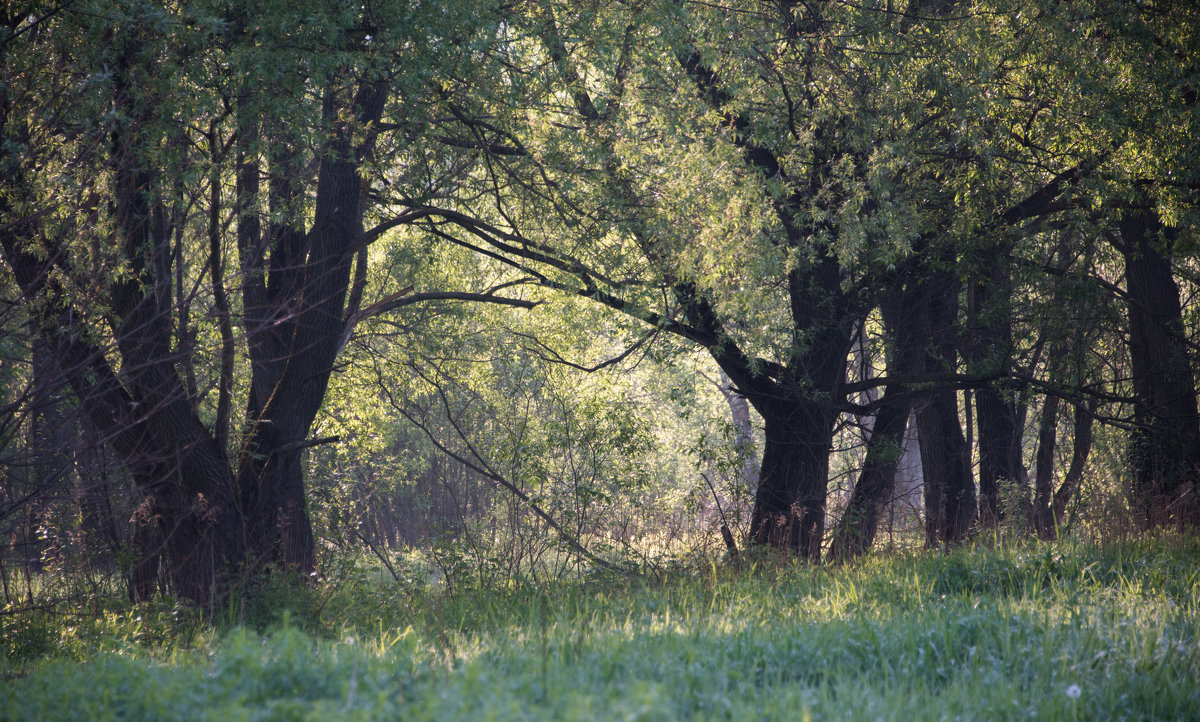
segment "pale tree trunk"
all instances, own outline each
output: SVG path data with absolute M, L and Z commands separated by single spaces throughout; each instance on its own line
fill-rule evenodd
M 744 395 L 738 393 L 728 374 L 721 370 L 719 387 L 729 409 L 735 435 L 734 441 L 735 449 L 740 460 L 739 482 L 746 489 L 755 489 L 758 479 L 759 462 L 754 439 L 749 402 Z

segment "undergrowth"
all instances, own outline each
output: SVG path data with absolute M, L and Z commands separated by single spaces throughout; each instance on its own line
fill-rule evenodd
M 264 580 L 252 601 L 235 602 L 213 624 L 168 603 L 101 610 L 91 618 L 18 615 L 4 617 L 5 676 L 0 718 L 7 719 L 756 719 L 1200 719 L 1200 609 L 1200 544 L 1173 538 L 1101 548 L 1076 544 L 1021 546 L 869 558 L 843 567 L 816 567 L 763 557 L 736 568 L 717 563 L 677 567 L 663 574 L 632 578 L 603 575 L 551 584 L 445 588 L 411 568 L 412 576 L 392 580 L 365 564 L 351 565 L 315 588 Z

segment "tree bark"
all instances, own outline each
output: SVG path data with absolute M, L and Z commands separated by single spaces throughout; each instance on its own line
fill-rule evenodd
M 986 386 L 975 390 L 975 400 L 979 450 L 979 516 L 983 526 L 993 526 L 1000 521 L 1003 511 L 1001 503 L 1003 487 L 1017 488 L 1026 477 L 1021 458 L 1021 430 L 1016 405 L 993 386 Z M 1009 262 L 1000 248 L 991 248 L 984 252 L 980 265 L 988 269 L 985 276 L 971 285 L 971 340 L 966 346 L 975 373 L 1008 373 L 1012 351 L 1012 284 L 1009 275 Z
M 315 567 L 315 549 L 311 522 L 307 513 L 302 456 L 311 427 L 323 401 L 345 326 L 344 309 L 350 283 L 350 273 L 362 236 L 363 185 L 358 167 L 367 148 L 353 145 L 350 129 L 341 124 L 326 148 L 319 167 L 313 226 L 305 233 L 294 217 L 271 225 L 269 256 L 256 235 L 262 225 L 245 221 L 240 229 L 243 271 L 267 282 L 246 283 L 243 290 L 247 320 L 247 339 L 252 371 L 248 413 L 251 429 L 239 463 L 238 479 L 248 537 L 254 541 L 252 553 L 259 562 L 281 564 L 307 573 Z M 362 81 L 351 104 L 363 126 L 379 121 L 386 96 L 382 84 Z M 302 189 L 285 152 L 271 189 L 272 206 L 294 207 Z M 240 208 L 253 207 L 258 189 L 253 160 L 243 154 Z M 341 106 L 331 85 L 325 100 L 333 123 Z
M 883 511 L 894 494 L 896 473 L 903 450 L 904 438 L 913 407 L 912 392 L 908 385 L 901 383 L 888 384 L 881 399 L 867 444 L 864 464 L 834 538 L 830 554 L 833 559 L 842 560 L 866 553 L 873 543 Z M 900 293 L 890 293 L 880 305 L 886 333 L 893 340 L 894 346 L 888 364 L 888 375 L 900 378 L 923 373 L 925 340 L 922 329 L 928 330 L 928 289 L 918 280 L 912 279 Z
M 1128 454 L 1133 477 L 1132 499 L 1139 526 L 1146 527 L 1200 524 L 1200 508 L 1193 480 L 1200 462 L 1200 428 L 1195 383 L 1187 350 L 1179 292 L 1170 264 L 1162 248 L 1167 232 L 1152 209 L 1132 212 L 1120 221 L 1120 250 L 1124 258 L 1128 301 L 1129 342 L 1136 428 L 1131 434 Z
M 974 485 L 967 458 L 967 447 L 959 420 L 956 400 L 954 391 L 939 391 L 917 413 L 925 492 L 927 544 L 934 547 L 941 543 L 958 544 L 965 540 L 975 519 L 975 500 Z
M 956 391 L 943 387 L 932 390 L 924 402 L 917 405 L 917 418 L 925 491 L 927 543 L 932 546 L 942 543 L 957 544 L 965 540 L 976 517 L 976 497 L 973 477 L 971 473 L 969 451 L 959 418 Z M 957 363 L 958 345 L 956 339 L 959 285 L 949 263 L 943 258 L 929 273 L 923 274 L 922 283 L 928 283 L 927 322 L 918 321 L 919 337 L 925 339 L 924 370 L 928 373 L 940 372 L 953 373 Z
M 778 401 L 756 406 L 764 419 L 765 441 L 763 459 L 751 522 L 750 537 L 755 543 L 794 550 L 798 555 L 817 561 L 820 557 L 824 528 L 829 454 L 832 444 L 832 423 L 827 405 L 810 402 L 789 403 Z
M 56 279 L 78 277 L 70 250 L 40 236 L 35 217 L 0 228 L 0 245 L 60 372 L 93 427 L 118 456 L 142 495 L 140 540 L 162 549 L 174 591 L 205 607 L 226 591 L 245 567 L 277 562 L 308 571 L 313 565 L 313 538 L 305 504 L 302 459 L 310 426 L 323 399 L 344 327 L 344 305 L 351 261 L 362 242 L 363 183 L 358 170 L 373 140 L 385 99 L 385 81 L 362 80 L 355 92 L 348 69 L 329 82 L 325 108 L 330 133 L 321 143 L 312 228 L 306 233 L 261 235 L 256 133 L 261 119 L 238 118 L 237 221 L 245 320 L 252 370 L 247 438 L 236 474 L 223 447 L 228 410 L 220 399 L 216 430 L 204 425 L 179 371 L 181 355 L 190 351 L 173 345 L 179 310 L 172 292 L 178 266 L 163 189 L 174 187 L 156 156 L 164 131 L 148 63 L 154 60 L 142 48 L 144 29 L 136 23 L 112 31 L 114 52 L 111 93 L 122 121 L 113 125 L 106 150 L 112 190 L 112 220 L 126 272 L 113 275 L 104 312 L 113 345 L 97 339 L 103 329 L 82 327 L 79 319 L 98 316 L 74 309 L 70 286 Z M 214 188 L 209 215 L 211 266 L 218 296 L 224 268 L 217 226 L 221 198 Z M 131 594 L 142 599 L 153 591 L 155 559 L 148 555 L 132 572 Z M 295 191 L 296 209 L 307 206 L 302 178 L 287 177 Z M 12 194 L 0 194 L 0 210 L 7 217 Z M 0 126 L 6 139 L 12 135 L 6 108 Z M 229 316 L 228 300 L 218 301 L 218 316 Z M 229 360 L 229 335 L 223 327 L 223 356 Z M 228 400 L 226 363 L 220 394 Z M 6 183 L 21 187 L 21 177 L 6 178 Z M 358 113 L 354 121 L 346 118 L 348 108 Z
M 1021 437 L 1017 408 L 997 390 L 991 387 L 983 387 L 975 391 L 976 420 L 978 431 L 979 455 L 979 507 L 980 522 L 986 527 L 994 526 L 1001 520 L 1003 513 L 1001 501 L 1007 486 L 1009 495 L 1020 492 L 1023 487 L 1022 480 L 1027 476 L 1020 459 Z
M 1039 423 L 1038 443 L 1036 458 L 1033 513 L 1031 521 L 1035 532 L 1040 538 L 1049 540 L 1056 537 L 1053 509 L 1053 475 L 1054 457 L 1057 441 L 1057 432 L 1059 401 L 1057 396 L 1047 396 L 1044 401 L 1042 413 Z
M 893 495 L 897 467 L 903 451 L 903 440 L 911 411 L 910 394 L 905 390 L 892 387 L 887 390 L 881 400 L 867 448 L 863 466 L 844 514 L 838 525 L 830 553 L 832 560 L 840 561 L 866 553 L 872 546 L 884 508 Z

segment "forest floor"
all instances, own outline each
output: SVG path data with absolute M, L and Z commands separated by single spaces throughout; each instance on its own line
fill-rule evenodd
M 1072 543 L 874 557 L 838 568 L 764 561 L 741 566 L 682 567 L 656 578 L 598 578 L 545 585 L 471 589 L 386 582 L 366 566 L 332 584 L 305 591 L 275 589 L 269 608 L 230 610 L 228 622 L 214 626 L 169 605 L 116 608 L 82 617 L 4 615 L 0 718 L 18 720 L 463 719 L 815 719 L 1200 719 L 1200 544 L 1169 539 L 1101 547 Z M 259 632 L 235 623 L 254 613 Z

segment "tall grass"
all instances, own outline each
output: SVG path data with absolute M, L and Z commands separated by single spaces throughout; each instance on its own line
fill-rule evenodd
M 715 564 L 680 569 L 662 578 L 629 580 L 601 575 L 579 582 L 482 590 L 458 586 L 452 596 L 435 586 L 382 581 L 365 569 L 332 589 L 292 590 L 290 615 L 279 615 L 257 632 L 240 625 L 218 634 L 196 633 L 190 643 L 111 638 L 87 650 L 10 660 L 10 679 L 0 700 L 0 719 L 914 719 L 1200 719 L 1200 544 L 1167 539 L 1108 548 L 1039 545 L 874 558 L 840 568 L 815 568 L 764 557 L 737 570 Z

